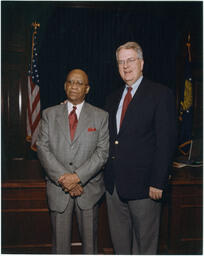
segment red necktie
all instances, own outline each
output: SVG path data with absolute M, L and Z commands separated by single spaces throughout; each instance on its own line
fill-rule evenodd
M 122 122 L 123 120 L 128 106 L 131 100 L 132 100 L 132 97 L 131 93 L 132 87 L 128 87 L 128 89 L 127 87 L 128 91 L 126 95 L 123 103 L 122 113 L 121 115 L 120 126 L 121 128 Z
M 77 109 L 76 106 L 73 106 L 73 110 L 72 110 L 69 115 L 69 119 L 70 135 L 72 141 L 74 138 L 74 136 L 76 129 L 78 121 L 77 119 L 76 110 Z

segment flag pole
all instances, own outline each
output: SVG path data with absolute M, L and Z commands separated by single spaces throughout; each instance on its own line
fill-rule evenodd
M 34 23 L 33 21 L 31 25 L 34 29 L 32 36 L 32 42 L 31 57 L 31 61 L 30 70 L 32 73 L 32 62 L 33 58 L 34 44 L 34 37 L 37 33 L 37 30 L 40 26 L 40 24 L 35 21 Z
M 38 50 L 37 35 L 38 31 L 37 30 L 40 26 L 40 24 L 35 21 L 31 23 L 32 31 L 32 39 L 31 52 L 30 61 L 31 61 L 28 73 L 28 98 L 27 107 L 26 136 L 26 140 L 31 143 L 31 149 L 35 151 L 37 150 L 36 147 L 36 143 L 40 121 L 40 92 L 39 81 Z
M 187 41 L 186 45 L 188 49 L 188 60 L 191 64 L 192 57 L 191 59 L 191 48 L 190 50 L 191 46 L 190 39 L 191 39 L 190 32 L 188 35 L 188 43 Z M 188 161 L 192 160 L 191 159 L 191 157 L 192 149 L 193 141 L 191 138 L 190 148 L 188 157 Z

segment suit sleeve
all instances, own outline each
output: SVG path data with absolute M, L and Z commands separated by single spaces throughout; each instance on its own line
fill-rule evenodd
M 67 171 L 63 165 L 58 161 L 54 155 L 50 150 L 49 143 L 49 124 L 47 115 L 45 111 L 43 111 L 41 120 L 39 133 L 38 138 L 36 143 L 37 147 L 37 153 L 42 165 L 50 179 L 55 182 L 56 185 L 59 185 L 58 181 L 59 177 L 65 173 L 67 173 Z
M 96 148 L 94 152 L 90 158 L 82 165 L 77 169 L 76 168 L 75 172 L 78 176 L 82 184 L 83 185 L 84 185 L 93 177 L 98 173 L 106 162 L 108 158 L 109 150 L 109 139 L 108 120 L 108 113 L 105 113 L 103 120 L 102 118 L 99 134 L 97 143 Z
M 176 148 L 177 142 L 177 120 L 176 107 L 175 98 L 173 94 L 170 90 L 165 90 L 165 93 L 159 98 L 161 99 L 156 109 L 155 117 L 155 121 L 154 126 L 155 124 L 156 140 L 156 150 L 154 160 L 154 166 L 153 171 L 151 175 L 150 186 L 152 186 L 160 189 L 164 189 L 168 181 L 169 169 L 171 168 L 172 160 Z

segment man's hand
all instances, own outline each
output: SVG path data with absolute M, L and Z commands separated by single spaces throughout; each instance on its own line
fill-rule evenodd
M 73 197 L 80 196 L 83 192 L 83 187 L 79 184 L 77 184 L 73 189 L 69 191 L 69 194 Z
M 67 190 L 64 192 L 68 192 L 70 191 L 76 187 L 80 181 L 80 180 L 77 174 L 65 173 L 67 174 L 62 175 L 59 179 L 58 181 L 64 190 Z
M 151 187 L 150 185 L 149 192 L 149 197 L 154 200 L 158 200 L 162 198 L 162 196 L 163 190 L 155 188 L 156 187 Z
M 68 100 L 64 100 L 66 101 L 59 103 L 61 104 L 65 104 L 69 101 Z

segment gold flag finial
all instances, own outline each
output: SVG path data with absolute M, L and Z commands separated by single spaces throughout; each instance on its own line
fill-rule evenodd
M 32 24 L 31 24 L 34 29 L 34 31 L 32 35 L 32 44 L 31 59 L 31 72 L 32 70 L 32 62 L 33 58 L 34 44 L 34 38 L 37 33 L 37 28 L 41 27 L 40 26 L 40 23 L 38 23 L 35 21 L 36 22 L 32 22 Z
M 36 22 L 32 22 L 32 26 L 33 26 L 35 31 L 38 30 L 36 29 L 40 27 L 40 23 L 38 23 L 35 21 Z
M 190 32 L 188 35 L 188 42 L 190 42 Z

